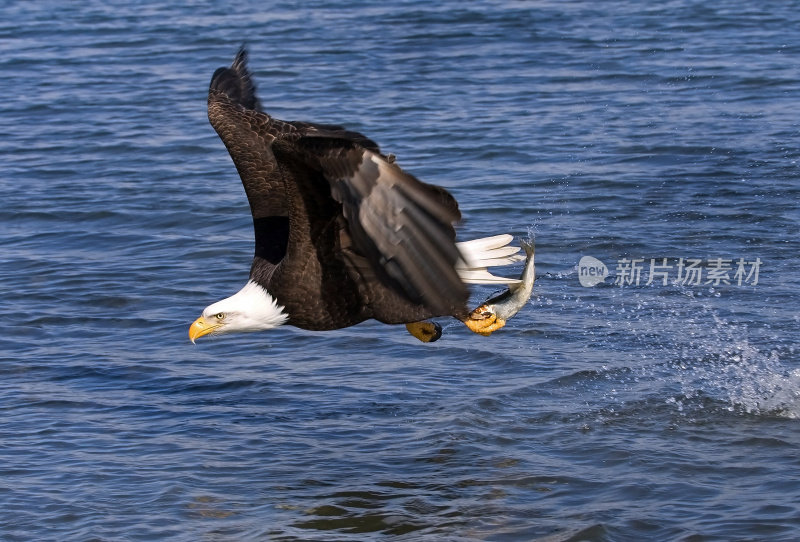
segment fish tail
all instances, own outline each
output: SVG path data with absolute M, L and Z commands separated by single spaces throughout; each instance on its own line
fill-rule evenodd
M 531 257 L 535 252 L 533 239 L 529 239 L 525 240 L 521 239 L 519 240 L 520 245 L 526 253 L 527 257 Z

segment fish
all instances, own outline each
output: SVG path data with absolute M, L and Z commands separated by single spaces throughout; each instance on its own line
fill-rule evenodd
M 465 323 L 476 332 L 487 336 L 502 327 L 526 305 L 532 295 L 535 279 L 534 244 L 532 240 L 520 240 L 520 245 L 526 253 L 526 262 L 518 283 L 510 285 L 505 291 L 488 299 L 476 309 L 471 312 L 468 319 Z M 475 324 L 475 329 L 470 325 L 471 321 Z

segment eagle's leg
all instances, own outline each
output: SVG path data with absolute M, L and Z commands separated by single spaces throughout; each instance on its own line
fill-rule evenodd
M 462 320 L 467 327 L 473 332 L 484 336 L 488 336 L 493 332 L 505 326 L 506 321 L 497 317 L 493 310 L 486 305 L 481 305 L 470 313 L 468 317 Z
M 437 323 L 429 321 L 421 321 L 419 322 L 414 322 L 405 324 L 409 333 L 422 342 L 433 342 L 439 339 L 442 334 L 442 327 Z

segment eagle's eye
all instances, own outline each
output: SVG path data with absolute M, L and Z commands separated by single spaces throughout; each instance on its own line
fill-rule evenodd
M 221 312 L 215 315 L 215 318 L 219 321 L 223 320 L 225 318 L 225 314 Z

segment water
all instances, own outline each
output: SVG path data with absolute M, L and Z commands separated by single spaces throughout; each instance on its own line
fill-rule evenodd
M 0 536 L 4 540 L 515 540 L 792 540 L 800 523 L 800 381 L 797 277 L 800 134 L 800 6 L 796 2 L 534 3 L 397 2 L 389 6 L 321 1 L 303 8 L 281 3 L 195 4 L 11 2 L 0 9 L 1 168 L 0 260 L 2 332 L 0 344 Z M 189 344 L 186 329 L 204 306 L 237 290 L 247 277 L 252 247 L 248 208 L 235 169 L 205 117 L 205 93 L 213 69 L 229 63 L 241 41 L 247 41 L 264 108 L 280 118 L 340 122 L 369 134 L 416 176 L 448 187 L 462 204 L 464 239 L 502 232 L 536 236 L 538 280 L 533 301 L 503 331 L 484 339 L 447 320 L 442 341 L 424 346 L 398 328 L 369 323 L 336 332 L 312 333 L 291 328 Z M 757 283 L 704 284 L 716 258 L 761 262 Z M 583 255 L 600 259 L 611 273 L 603 285 L 582 288 L 576 266 Z M 677 283 L 677 262 L 702 259 L 703 284 Z M 643 259 L 641 282 L 615 286 L 625 259 Z M 668 283 L 646 284 L 651 259 L 671 265 Z M 478 289 L 475 303 L 492 292 Z

